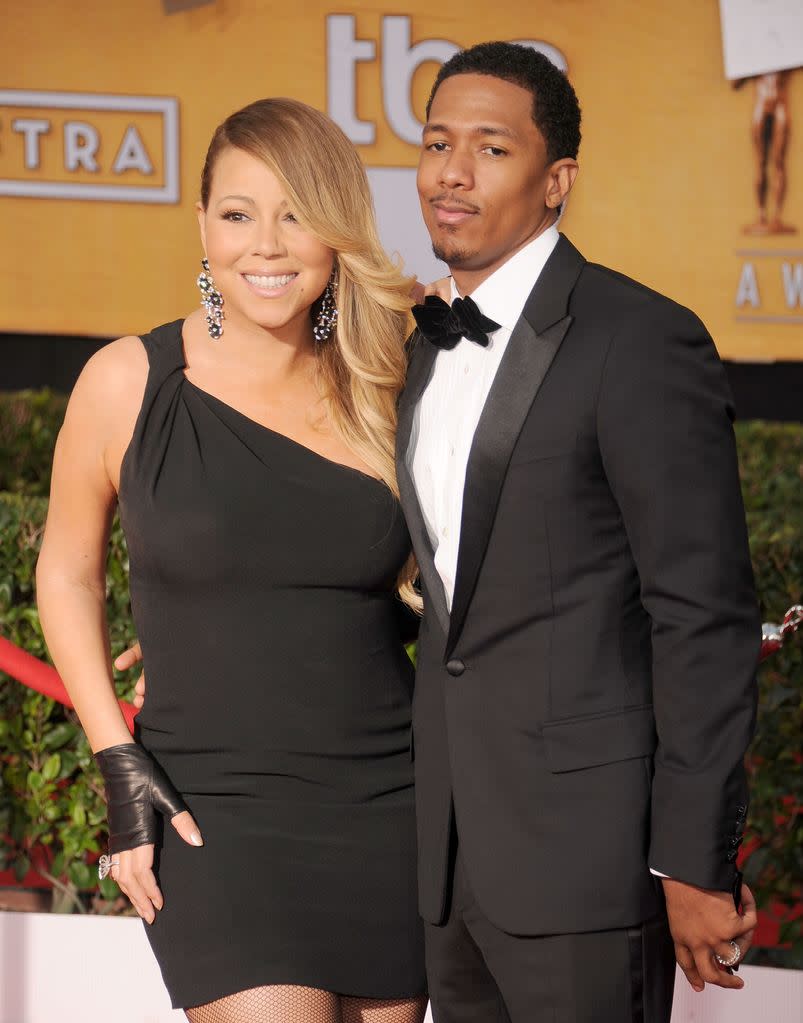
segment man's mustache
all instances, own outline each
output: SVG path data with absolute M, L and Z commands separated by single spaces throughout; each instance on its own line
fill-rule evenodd
M 440 203 L 444 203 L 452 208 L 465 210 L 469 212 L 475 213 L 479 212 L 479 207 L 473 204 L 466 202 L 447 193 L 442 193 L 428 199 L 429 203 L 433 205 Z

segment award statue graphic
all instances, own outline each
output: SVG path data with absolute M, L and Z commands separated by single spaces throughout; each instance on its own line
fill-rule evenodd
M 793 0 L 763 0 L 759 5 L 753 0 L 719 0 L 725 76 L 737 90 L 748 81 L 752 82 L 753 100 L 750 116 L 750 138 L 752 149 L 754 199 L 757 215 L 742 231 L 749 235 L 785 235 L 797 233 L 798 227 L 784 221 L 782 214 L 789 182 L 794 180 L 789 168 L 789 144 L 791 133 L 790 81 L 795 69 L 803 68 L 803 6 Z
M 758 209 L 758 217 L 754 222 L 744 227 L 744 233 L 754 235 L 797 234 L 797 228 L 782 221 L 782 208 L 786 195 L 788 175 L 787 170 L 788 142 L 790 131 L 789 88 L 790 69 L 753 76 L 754 102 L 751 117 L 750 135 L 753 148 L 755 197 Z M 734 88 L 740 88 L 748 79 L 743 78 L 733 81 Z

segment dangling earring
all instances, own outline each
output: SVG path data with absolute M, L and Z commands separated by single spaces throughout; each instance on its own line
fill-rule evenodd
M 315 340 L 318 344 L 323 344 L 328 340 L 335 330 L 338 319 L 338 311 L 336 303 L 337 297 L 338 281 L 336 270 L 333 269 L 325 290 L 321 298 L 317 316 L 313 326 L 313 332 Z
M 201 303 L 207 312 L 206 321 L 210 337 L 214 340 L 219 340 L 222 335 L 223 329 L 221 323 L 225 315 L 223 309 L 223 298 L 220 292 L 216 289 L 214 281 L 210 271 L 208 259 L 203 258 L 201 262 L 204 271 L 197 277 L 197 284 L 201 292 Z

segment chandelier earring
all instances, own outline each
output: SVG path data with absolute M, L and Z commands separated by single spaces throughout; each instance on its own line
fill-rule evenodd
M 324 292 L 321 297 L 317 315 L 313 324 L 313 332 L 316 343 L 321 344 L 325 343 L 335 331 L 338 319 L 337 299 L 338 281 L 336 270 L 334 267 Z
M 222 321 L 225 315 L 223 309 L 223 297 L 217 289 L 213 278 L 211 274 L 208 260 L 204 257 L 201 261 L 203 270 L 197 279 L 197 285 L 201 292 L 201 303 L 206 311 L 206 321 L 209 334 L 213 340 L 219 340 L 223 334 Z

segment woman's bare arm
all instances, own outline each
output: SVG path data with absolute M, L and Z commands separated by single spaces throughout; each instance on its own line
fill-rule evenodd
M 106 614 L 106 586 L 105 567 L 110 528 L 116 504 L 122 458 L 134 429 L 147 377 L 147 357 L 139 338 L 123 338 L 98 352 L 87 364 L 73 391 L 55 450 L 48 517 L 36 575 L 40 617 L 50 652 L 72 700 L 94 753 L 134 744 L 118 704 L 113 682 Z M 145 844 L 119 852 L 112 875 L 143 918 L 151 923 L 164 902 L 152 871 L 154 844 Z M 172 817 L 173 826 L 190 845 L 202 845 L 198 828 L 188 811 Z
M 147 358 L 138 338 L 125 338 L 102 349 L 88 363 L 74 388 L 55 449 L 48 517 L 36 575 L 40 616 L 48 646 L 88 737 L 93 752 L 132 740 L 117 702 L 108 647 L 105 567 L 110 528 L 116 505 L 120 460 L 135 421 L 147 373 Z

